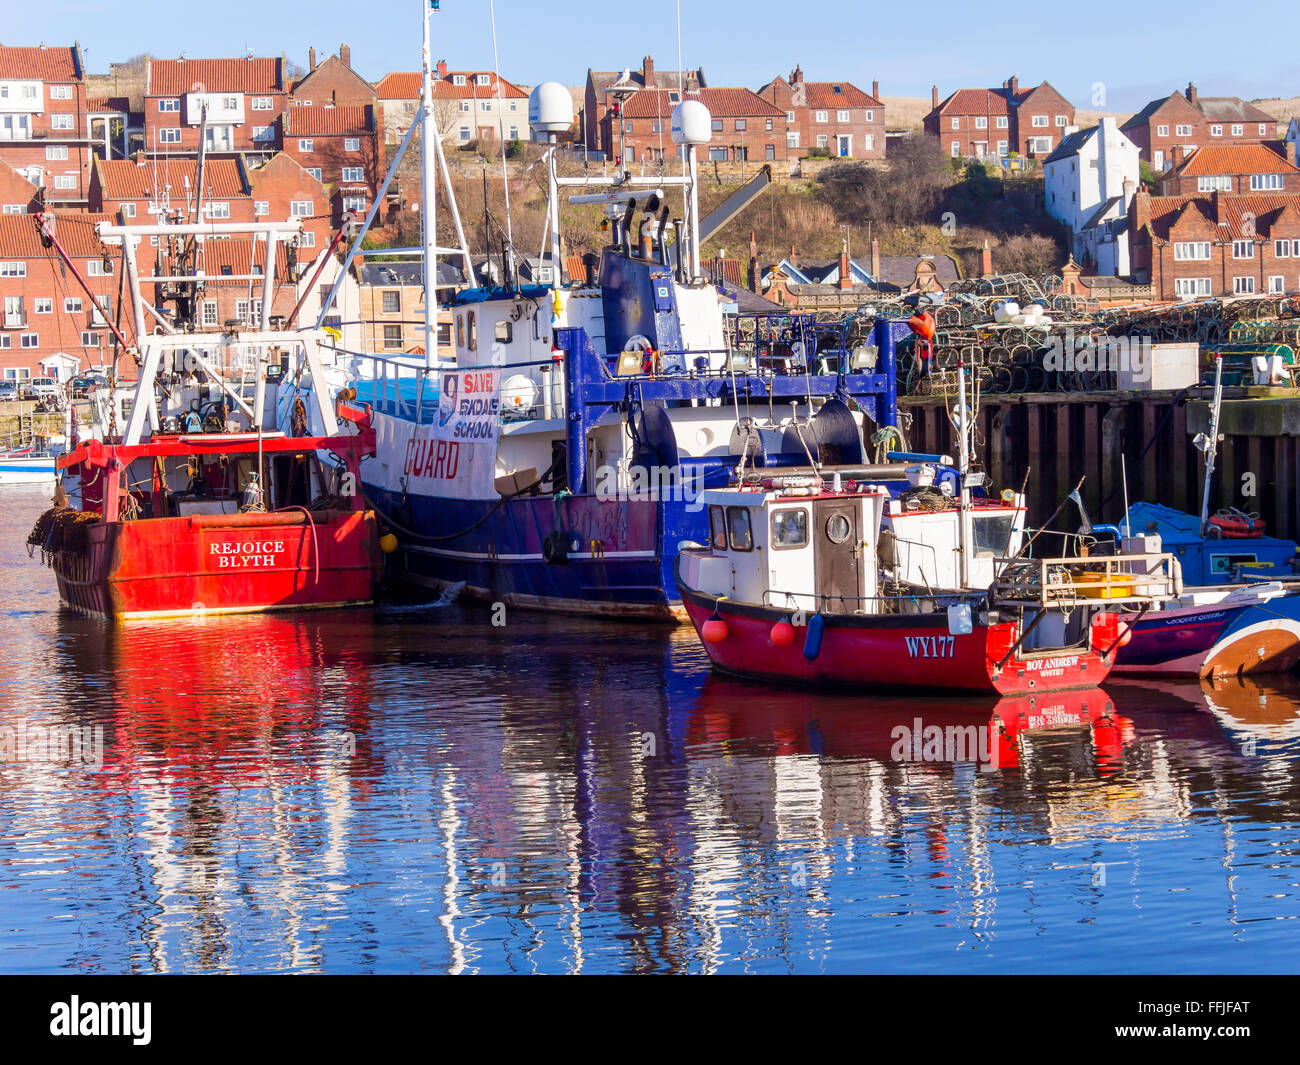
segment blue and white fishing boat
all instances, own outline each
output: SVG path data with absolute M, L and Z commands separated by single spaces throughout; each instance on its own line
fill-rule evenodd
M 43 485 L 53 487 L 56 479 L 55 463 L 57 457 L 62 451 L 62 438 L 42 438 L 32 444 L 16 448 L 0 449 L 0 486 L 19 485 Z
M 880 320 L 866 326 L 855 346 L 819 352 L 812 317 L 786 314 L 752 322 L 751 336 L 775 339 L 740 343 L 723 318 L 726 299 L 701 272 L 695 149 L 711 140 L 710 112 L 688 94 L 672 113 L 672 136 L 683 156 L 682 176 L 559 177 L 555 136 L 572 125 L 572 99 L 561 85 L 545 82 L 530 97 L 530 126 L 551 145 L 547 156 L 550 285 L 518 285 L 509 248 L 503 258 L 505 285 L 468 288 L 451 297 L 451 350 L 439 351 L 433 265 L 441 253 L 469 258 L 448 181 L 445 190 L 462 248 L 439 249 L 434 241 L 439 137 L 424 137 L 426 344 L 423 360 L 342 352 L 324 387 L 349 387 L 371 407 L 378 452 L 362 464 L 362 488 L 398 541 L 393 562 L 410 582 L 437 589 L 462 584 L 467 595 L 530 608 L 598 615 L 670 618 L 681 615 L 672 564 L 682 541 L 707 539 L 708 520 L 699 492 L 726 484 L 738 467 L 838 467 L 903 490 L 923 482 L 953 480 L 956 472 L 907 454 L 896 426 L 895 342 L 910 330 L 906 322 Z M 605 205 L 612 240 L 590 262 L 589 277 L 565 277 L 560 248 L 560 189 L 577 187 L 569 202 Z M 427 12 L 423 104 L 419 118 L 432 128 Z M 866 442 L 887 428 L 895 450 L 869 456 Z M 293 404 L 297 394 L 287 389 L 279 401 Z

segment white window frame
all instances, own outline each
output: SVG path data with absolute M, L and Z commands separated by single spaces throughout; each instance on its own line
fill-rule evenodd
M 33 297 L 33 314 L 46 314 L 53 313 L 54 305 L 53 297 Z
M 77 189 L 77 175 L 73 174 L 54 175 L 53 185 L 53 189 L 67 191 Z
M 69 158 L 68 145 L 47 145 L 45 151 L 45 157 L 47 161 L 65 161 Z
M 365 176 L 364 167 L 356 166 L 344 166 L 341 171 L 341 180 L 344 182 L 357 183 L 365 181 Z
M 1212 258 L 1211 242 L 1207 241 L 1174 242 L 1174 261 L 1208 261 Z
M 1050 128 L 1050 121 L 1048 115 L 1033 115 L 1031 118 L 1031 128 Z
M 974 121 L 976 130 L 983 130 L 988 128 L 988 121 L 987 116 L 976 116 Z
M 298 151 L 305 153 L 310 153 L 314 151 L 314 138 L 298 138 Z
M 158 131 L 158 143 L 163 144 L 177 144 L 181 142 L 181 129 L 178 127 L 160 127 Z
M 1290 251 L 1291 241 L 1287 239 L 1279 239 L 1274 241 L 1274 255 L 1278 258 L 1286 258 L 1290 257 Z
M 1249 260 L 1254 258 L 1255 246 L 1253 241 L 1248 239 L 1234 239 L 1232 242 L 1232 258 L 1235 260 Z
M 18 260 L 16 261 L 0 261 L 0 277 L 19 278 L 27 276 L 27 265 L 26 261 Z
M 1283 175 L 1276 173 L 1268 173 L 1264 174 L 1250 174 L 1250 188 L 1252 192 L 1259 191 L 1279 191 L 1284 187 Z
M 310 217 L 315 213 L 313 200 L 293 200 L 290 204 L 290 218 L 293 219 Z
M 179 98 L 162 98 L 158 100 L 157 109 L 159 113 L 178 113 L 180 110 L 180 102 Z
M 1002 115 L 996 117 L 995 124 L 995 128 L 1000 129 L 1005 129 L 1009 128 L 1009 123 L 1008 116 Z
M 86 276 L 112 276 L 113 272 L 111 260 L 107 261 L 97 258 L 87 260 L 86 269 Z
M 73 99 L 73 88 L 69 85 L 51 85 L 49 88 L 49 95 L 51 100 L 69 100 Z
M 1175 136 L 1182 137 L 1190 137 L 1192 134 L 1192 125 L 1178 124 L 1175 127 Z
M 24 349 L 33 349 L 40 347 L 39 333 L 31 332 L 25 332 L 20 335 L 20 347 Z
M 1174 282 L 1174 292 L 1176 297 L 1193 297 L 1208 296 L 1212 294 L 1212 278 L 1205 277 L 1203 278 L 1177 278 Z
M 269 201 L 263 200 L 258 200 L 254 202 L 254 214 L 255 218 L 265 217 L 269 215 Z
M 1160 124 L 1156 126 L 1156 135 L 1159 137 L 1169 137 L 1169 126 L 1166 124 Z
M 1286 292 L 1285 283 L 1285 277 L 1282 275 L 1269 275 L 1267 281 L 1267 290 L 1269 294 L 1280 294 Z
M 81 344 L 83 348 L 97 348 L 101 346 L 101 334 L 93 331 L 86 330 L 81 332 Z
M 1235 137 L 1244 136 L 1244 124 L 1233 124 L 1231 128 L 1232 130 L 1232 135 Z
M 1223 128 L 1221 124 L 1212 124 L 1209 128 L 1209 136 L 1216 137 L 1222 136 Z
M 814 121 L 818 123 L 826 123 L 828 120 L 828 112 L 824 110 L 818 110 L 814 112 Z
M 250 111 L 270 111 L 274 109 L 272 97 L 267 96 L 252 96 L 250 99 Z
M 360 150 L 360 138 L 345 138 L 344 143 L 344 151 L 355 152 Z
M 1241 276 L 1234 276 L 1232 280 L 1233 284 L 1233 295 L 1250 295 L 1255 293 L 1255 279 L 1254 275 L 1245 275 Z
M 1232 183 L 1231 177 L 1226 175 L 1206 175 L 1197 177 L 1197 192 L 1231 191 Z
M 837 110 L 837 117 L 836 121 L 840 123 L 847 123 L 851 121 L 850 116 L 850 112 L 847 110 Z

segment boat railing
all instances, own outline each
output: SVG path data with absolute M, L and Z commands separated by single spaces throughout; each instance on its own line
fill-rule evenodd
M 953 605 L 968 604 L 974 609 L 984 601 L 985 593 L 960 590 L 878 596 L 850 596 L 835 594 L 786 591 L 768 588 L 763 592 L 762 605 L 775 608 L 787 607 L 794 611 L 808 611 L 807 602 L 812 601 L 814 611 L 838 614 L 872 613 L 881 614 L 915 614 L 938 613 Z M 873 611 L 862 609 L 868 604 L 876 605 L 877 609 Z
M 1132 553 L 1106 556 L 1069 556 L 1034 558 L 1003 558 L 995 560 L 999 574 L 989 593 L 991 605 L 1012 608 L 1030 606 L 1063 609 L 1097 605 L 1101 602 L 1114 606 L 1151 606 L 1175 597 L 1179 584 L 1174 556 L 1169 553 Z

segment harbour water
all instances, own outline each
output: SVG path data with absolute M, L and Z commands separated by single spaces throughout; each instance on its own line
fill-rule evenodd
M 1300 682 L 1106 686 L 1114 710 L 1103 728 L 1073 727 L 1022 736 L 997 758 L 991 743 L 929 755 L 901 739 L 920 727 L 996 726 L 992 703 L 817 694 L 763 687 L 713 676 L 691 630 L 507 613 L 503 620 L 478 604 L 403 604 L 364 611 L 201 619 L 115 628 L 59 610 L 52 574 L 19 545 L 47 499 L 44 490 L 7 489 L 0 503 L 0 639 L 0 972 L 151 972 L 1268 972 L 1293 970 L 1300 947 Z

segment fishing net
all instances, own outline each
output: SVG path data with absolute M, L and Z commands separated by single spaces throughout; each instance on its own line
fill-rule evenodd
M 61 552 L 78 556 L 86 553 L 89 527 L 102 519 L 98 512 L 86 512 L 64 507 L 55 507 L 44 512 L 37 520 L 26 541 L 31 555 L 39 547 L 42 562 L 47 565 L 52 564 L 55 555 Z

